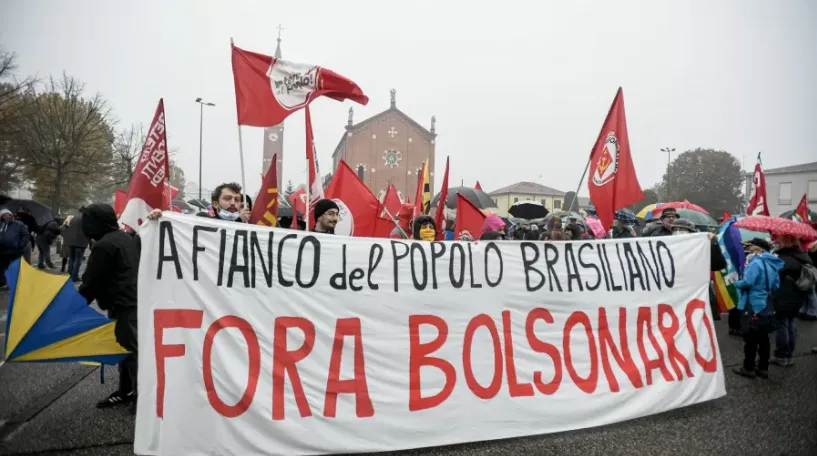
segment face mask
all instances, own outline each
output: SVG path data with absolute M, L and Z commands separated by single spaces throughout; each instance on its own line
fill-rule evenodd
M 231 212 L 222 208 L 218 211 L 219 218 L 226 220 L 233 221 L 238 220 L 239 216 L 239 212 Z
M 677 231 L 673 231 L 672 234 L 674 236 L 688 234 L 685 231 L 681 230 L 675 230 Z
M 421 240 L 426 241 L 434 241 L 436 237 L 436 231 L 432 228 L 421 228 L 419 231 L 419 235 Z

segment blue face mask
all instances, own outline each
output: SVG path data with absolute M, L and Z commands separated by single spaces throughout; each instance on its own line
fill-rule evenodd
M 231 221 L 236 221 L 239 217 L 239 212 L 232 212 L 221 208 L 218 213 L 219 217 L 219 218 Z

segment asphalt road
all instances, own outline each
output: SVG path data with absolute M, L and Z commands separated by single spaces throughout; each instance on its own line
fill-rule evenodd
M 582 455 L 670 455 L 817 456 L 817 355 L 811 355 L 811 346 L 817 346 L 817 322 L 799 322 L 800 335 L 795 366 L 788 368 L 772 368 L 769 380 L 740 378 L 730 371 L 742 361 L 742 341 L 728 335 L 725 320 L 716 324 L 726 375 L 727 396 L 718 400 L 613 425 L 564 433 L 407 451 L 391 454 L 410 455 Z M 0 365 L 0 455 L 45 454 L 68 455 L 132 455 L 133 419 L 124 407 L 98 411 L 93 404 L 116 389 L 117 375 L 115 369 L 105 368 L 105 384 L 100 384 L 100 369 L 76 364 L 8 364 Z M 7 306 L 8 295 L 0 292 L 0 306 Z

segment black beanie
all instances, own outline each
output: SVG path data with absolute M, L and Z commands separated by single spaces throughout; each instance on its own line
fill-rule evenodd
M 332 200 L 328 199 L 321 199 L 315 204 L 314 209 L 314 220 L 316 221 L 326 212 L 331 209 L 339 210 L 339 206 Z

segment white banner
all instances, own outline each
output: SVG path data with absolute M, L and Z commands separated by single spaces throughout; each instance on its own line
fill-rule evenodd
M 188 455 L 310 454 L 385 451 L 557 432 L 615 423 L 725 396 L 724 376 L 708 302 L 710 246 L 705 234 L 615 241 L 569 242 L 421 242 L 343 237 L 246 225 L 166 213 L 162 220 L 143 227 L 139 290 L 139 394 L 134 448 L 137 454 Z

